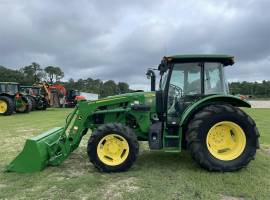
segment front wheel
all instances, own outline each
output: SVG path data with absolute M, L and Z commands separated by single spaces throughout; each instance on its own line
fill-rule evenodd
M 11 97 L 5 96 L 0 96 L 0 114 L 3 115 L 11 115 L 14 111 L 14 104 L 13 99 L 9 98 Z
M 187 133 L 187 144 L 192 156 L 197 163 L 204 168 L 210 171 L 234 171 L 245 167 L 251 160 L 255 158 L 256 150 L 259 146 L 258 141 L 259 134 L 254 121 L 239 108 L 228 105 L 212 105 L 204 108 L 194 115 L 188 126 Z
M 133 163 L 136 159 L 138 154 L 139 146 L 136 136 L 133 131 L 129 128 L 121 124 L 115 123 L 110 124 L 106 124 L 101 126 L 96 130 L 94 131 L 89 140 L 87 150 L 90 162 L 92 162 L 96 168 L 97 168 L 101 171 L 106 172 L 116 172 L 125 171 L 131 167 Z

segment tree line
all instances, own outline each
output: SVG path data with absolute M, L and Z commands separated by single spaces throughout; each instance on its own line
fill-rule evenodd
M 71 79 L 67 82 L 63 82 L 62 84 L 68 89 L 74 89 L 85 92 L 94 93 L 99 95 L 99 97 L 103 97 L 110 96 L 118 94 L 123 94 L 132 91 L 129 89 L 129 85 L 127 83 L 123 82 L 116 83 L 116 82 L 112 80 L 104 81 L 97 79 L 88 78 L 86 79 L 80 79 L 77 81 Z
M 29 65 L 21 68 L 19 70 L 15 70 L 9 69 L 3 66 L 0 66 L 0 82 L 17 82 L 23 85 L 33 85 L 33 84 L 45 81 L 52 84 L 57 83 L 64 85 L 66 89 L 73 89 L 85 92 L 93 93 L 97 94 L 101 97 L 112 96 L 110 95 L 121 94 L 126 93 L 131 91 L 128 84 L 124 82 L 117 83 L 113 80 L 103 81 L 99 79 L 93 79 L 91 78 L 75 80 L 71 79 L 66 82 L 60 80 L 64 77 L 64 73 L 60 67 L 48 66 L 43 69 L 38 63 L 34 62 Z
M 64 77 L 64 73 L 60 67 L 48 66 L 43 69 L 38 63 L 34 62 L 29 65 L 23 67 L 18 70 L 14 70 L 6 68 L 7 67 L 0 66 L 0 82 L 17 82 L 23 85 L 32 85 L 39 82 L 45 81 L 51 83 L 60 83 L 64 85 L 67 89 L 75 89 L 84 92 L 94 93 L 99 94 L 100 97 L 103 97 L 130 92 L 129 86 L 126 82 L 121 82 L 117 83 L 113 80 L 103 81 L 99 79 L 93 79 L 91 78 L 75 80 L 71 79 L 66 82 L 60 81 Z M 256 98 L 261 98 L 270 97 L 270 81 L 265 81 L 259 82 L 249 82 L 245 81 L 241 82 L 233 82 L 229 83 L 230 94 L 234 94 L 249 95 Z
M 249 95 L 253 97 L 254 98 L 266 98 L 270 97 L 270 81 L 263 80 L 262 82 L 249 82 L 245 81 L 241 82 L 235 82 L 229 83 L 229 87 L 231 95 L 232 94 L 236 94 Z
M 48 66 L 43 69 L 38 63 L 34 62 L 29 65 L 23 67 L 18 70 L 15 70 L 9 69 L 3 66 L 0 66 L 0 75 L 1 73 L 0 80 L 2 82 L 17 82 L 23 85 L 32 85 L 35 83 L 41 82 L 42 81 L 46 81 L 50 83 L 58 82 L 64 77 L 64 73 L 61 69 L 60 67 L 50 66 Z

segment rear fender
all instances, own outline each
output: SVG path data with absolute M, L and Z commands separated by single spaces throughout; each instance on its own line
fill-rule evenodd
M 239 98 L 235 96 L 229 95 L 212 95 L 207 97 L 206 97 L 194 103 L 187 108 L 184 112 L 181 118 L 180 122 L 180 126 L 183 126 L 188 123 L 189 119 L 199 110 L 203 107 L 213 104 L 220 104 L 224 103 L 229 104 L 236 107 L 246 107 L 250 108 L 251 106 L 248 102 Z
M 14 95 L 7 93 L 0 93 L 1 96 L 5 96 L 13 99 L 15 95 Z

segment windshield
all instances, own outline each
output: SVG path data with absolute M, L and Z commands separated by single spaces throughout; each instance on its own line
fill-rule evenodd
M 173 93 L 176 91 L 180 92 L 182 97 L 182 95 L 186 95 L 201 94 L 201 67 L 200 63 L 195 62 L 197 63 L 179 63 L 175 64 L 171 76 L 169 92 Z
M 77 90 L 75 90 L 73 94 L 75 96 L 80 96 L 80 92 Z

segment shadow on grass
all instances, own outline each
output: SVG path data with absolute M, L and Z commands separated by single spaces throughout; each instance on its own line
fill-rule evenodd
M 169 153 L 161 151 L 156 151 L 144 150 L 138 155 L 137 159 L 129 171 L 140 171 L 155 170 L 160 172 L 160 170 L 178 171 L 180 170 L 187 171 L 185 170 L 192 171 L 197 171 L 203 169 L 191 158 L 190 154 L 186 151 L 179 153 Z M 60 171 L 67 169 L 74 168 L 79 169 L 83 171 L 94 172 L 99 172 L 89 160 L 87 155 L 82 148 L 77 151 L 72 153 L 67 159 L 66 161 L 59 166 L 61 168 Z
M 201 169 L 195 162 L 191 157 L 188 152 L 184 151 L 180 153 L 170 153 L 159 151 L 143 151 L 138 157 L 137 161 L 135 162 L 136 170 L 148 170 L 146 169 L 156 170 L 160 171 L 162 169 L 171 171 L 182 170 L 196 171 Z

